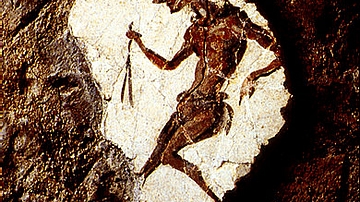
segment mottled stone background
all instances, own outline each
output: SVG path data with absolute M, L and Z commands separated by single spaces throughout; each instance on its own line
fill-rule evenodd
M 241 199 L 245 201 L 359 201 L 359 110 L 359 64 L 360 44 L 359 33 L 360 29 L 359 2 L 355 0 L 345 1 L 334 0 L 326 1 L 296 0 L 278 0 L 274 1 L 260 0 L 253 0 L 257 5 L 259 10 L 271 24 L 282 45 L 289 69 L 290 91 L 294 96 L 293 108 L 288 114 L 288 131 L 272 140 L 268 146 L 264 148 L 252 167 L 252 172 L 237 183 L 237 188 L 226 197 L 226 201 L 236 201 Z
M 102 111 L 102 102 L 97 85 L 91 76 L 88 63 L 79 48 L 80 45 L 74 37 L 70 35 L 67 22 L 69 12 L 74 1 L 6 1 L 3 19 L 5 31 L 4 40 L 4 79 L 3 83 L 5 98 L 5 122 L 2 128 L 5 132 L 4 144 L 4 201 L 50 201 L 54 200 L 63 201 L 132 201 L 134 196 L 134 177 L 131 166 L 121 150 L 108 141 L 102 138 L 99 131 Z
M 4 105 L 4 118 L 2 131 L 4 135 L 2 151 L 4 184 L 3 201 L 47 201 L 51 200 L 70 201 L 133 201 L 137 195 L 137 180 L 132 171 L 130 160 L 125 158 L 122 151 L 100 135 L 100 128 L 102 109 L 102 100 L 99 94 L 99 87 L 90 73 L 89 63 L 81 51 L 82 44 L 69 33 L 67 19 L 74 1 L 4 1 L 2 10 L 4 54 L 2 89 L 5 100 Z M 359 197 L 359 143 L 358 139 L 359 127 L 359 28 L 359 3 L 355 1 L 340 1 L 278 0 L 274 1 L 254 0 L 262 14 L 269 20 L 271 28 L 282 45 L 288 68 L 289 91 L 294 95 L 291 107 L 286 112 L 286 128 L 266 146 L 262 148 L 252 167 L 251 172 L 236 184 L 237 188 L 225 195 L 225 201 L 357 201 Z

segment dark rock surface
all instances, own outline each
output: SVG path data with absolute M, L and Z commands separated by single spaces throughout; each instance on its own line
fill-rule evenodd
M 52 201 L 133 201 L 136 178 L 132 171 L 130 161 L 126 159 L 121 150 L 102 137 L 99 131 L 103 107 L 99 89 L 90 72 L 90 65 L 79 48 L 81 44 L 71 35 L 67 25 L 68 14 L 75 0 L 56 1 L 46 0 L 32 1 L 28 0 L 5 1 L 3 9 L 4 45 L 3 49 L 4 61 L 2 90 L 5 101 L 4 126 L 5 134 L 2 151 L 4 185 L 3 201 Z M 288 69 L 289 89 L 294 96 L 291 107 L 284 111 L 287 122 L 282 133 L 272 139 L 257 158 L 250 173 L 237 183 L 237 188 L 225 196 L 226 201 L 359 201 L 359 79 L 360 31 L 359 2 L 355 0 L 343 1 L 337 0 L 321 1 L 299 0 L 252 0 L 271 25 L 282 46 Z
M 3 14 L 4 38 L 4 79 L 2 89 L 5 99 L 5 133 L 3 147 L 4 201 L 129 201 L 133 200 L 135 178 L 128 159 L 124 156 L 122 151 L 103 138 L 99 130 L 102 116 L 102 101 L 97 84 L 91 76 L 89 63 L 85 58 L 79 47 L 81 45 L 70 33 L 67 23 L 69 13 L 74 1 L 23 1 L 6 1 Z
M 270 23 L 273 30 L 282 45 L 287 66 L 290 93 L 294 95 L 291 108 L 287 109 L 285 115 L 288 124 L 279 135 L 271 140 L 269 145 L 263 148 L 261 153 L 257 158 L 251 172 L 237 183 L 237 188 L 228 194 L 225 201 L 359 201 L 360 186 L 359 181 L 359 99 L 360 11 L 360 2 L 355 0 L 344 1 L 336 0 L 322 1 L 300 0 L 251 0 Z

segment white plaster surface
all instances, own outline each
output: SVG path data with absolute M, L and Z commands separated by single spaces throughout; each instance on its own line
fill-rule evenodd
M 161 71 L 151 64 L 134 42 L 131 47 L 132 76 L 134 107 L 130 106 L 126 91 L 125 102 L 121 104 L 120 95 L 125 73 L 125 64 L 128 53 L 127 49 L 128 39 L 125 35 L 130 23 L 134 22 L 133 29 L 141 33 L 144 44 L 166 58 L 170 60 L 183 43 L 183 35 L 191 23 L 189 18 L 192 14 L 188 8 L 178 13 L 171 14 L 165 4 L 152 4 L 150 0 L 77 0 L 71 12 L 69 23 L 72 33 L 84 43 L 88 58 L 92 65 L 92 71 L 95 78 L 101 87 L 101 92 L 105 102 L 105 108 L 102 129 L 105 137 L 111 140 L 121 148 L 129 158 L 133 159 L 135 171 L 139 171 L 148 158 L 156 145 L 156 139 L 162 128 L 175 110 L 176 103 L 176 96 L 181 92 L 189 88 L 194 78 L 194 73 L 197 57 L 193 55 L 181 64 L 175 71 Z M 227 135 L 223 132 L 215 136 L 184 148 L 178 153 L 189 161 L 195 164 L 202 170 L 203 176 L 213 191 L 220 197 L 227 191 L 234 188 L 234 181 L 249 172 L 251 164 L 254 158 L 259 152 L 260 147 L 276 134 L 285 123 L 279 110 L 286 105 L 290 95 L 283 85 L 285 80 L 284 69 L 280 68 L 268 76 L 260 78 L 256 83 L 255 92 L 251 98 L 245 97 L 239 107 L 238 103 L 240 88 L 245 77 L 254 70 L 264 67 L 274 59 L 273 53 L 260 47 L 255 41 L 249 40 L 247 49 L 243 59 L 238 66 L 237 70 L 224 86 L 224 91 L 228 93 L 231 97 L 225 101 L 231 105 L 235 113 L 230 131 Z M 140 201 L 213 201 L 190 178 L 170 167 L 161 165 L 149 177 L 137 196 Z M 253 22 L 265 27 L 268 23 L 256 10 L 255 5 L 245 3 L 239 0 L 233 0 L 232 3 L 239 6 L 246 11 Z

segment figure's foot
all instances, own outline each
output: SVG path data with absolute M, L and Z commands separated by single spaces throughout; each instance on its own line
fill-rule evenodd
M 214 194 L 216 193 L 213 193 L 211 189 L 209 189 L 206 191 L 207 195 L 208 195 L 216 202 L 221 202 L 221 200 Z

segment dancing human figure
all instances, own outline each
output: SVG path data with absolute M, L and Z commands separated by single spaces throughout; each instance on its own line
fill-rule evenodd
M 168 165 L 186 174 L 193 180 L 212 198 L 216 201 L 220 201 L 204 180 L 198 167 L 182 158 L 177 152 L 186 146 L 216 135 L 219 131 L 224 129 L 228 132 L 233 114 L 233 110 L 224 100 L 228 96 L 220 90 L 224 83 L 235 71 L 244 54 L 247 44 L 247 38 L 255 40 L 263 47 L 274 51 L 277 58 L 266 67 L 254 72 L 247 76 L 240 90 L 240 101 L 246 95 L 251 96 L 254 90 L 253 83 L 258 77 L 271 71 L 280 66 L 279 51 L 274 38 L 270 32 L 252 23 L 245 13 L 225 0 L 154 0 L 153 3 L 166 3 L 172 13 L 179 11 L 186 5 L 190 5 L 196 15 L 192 20 L 192 24 L 186 31 L 182 47 L 171 60 L 167 60 L 152 50 L 146 48 L 141 39 L 141 35 L 131 29 L 126 33 L 127 37 L 134 40 L 148 59 L 156 66 L 163 70 L 172 70 L 177 68 L 181 62 L 194 53 L 199 58 L 195 71 L 195 78 L 190 89 L 178 95 L 178 106 L 162 130 L 157 140 L 157 144 L 150 157 L 142 168 L 140 173 L 145 179 L 161 164 Z

